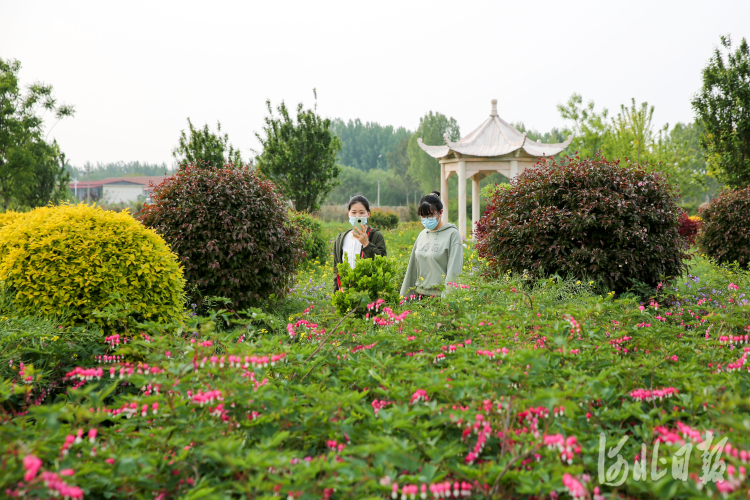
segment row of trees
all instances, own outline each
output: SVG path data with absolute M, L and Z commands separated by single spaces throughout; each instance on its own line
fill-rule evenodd
M 71 179 L 86 180 L 94 181 L 114 177 L 151 176 L 170 175 L 173 171 L 172 167 L 165 163 L 157 164 L 136 161 L 128 162 L 119 161 L 121 162 L 107 162 L 109 163 L 98 162 L 94 164 L 87 162 L 80 168 L 66 163 L 66 170 L 69 172 Z

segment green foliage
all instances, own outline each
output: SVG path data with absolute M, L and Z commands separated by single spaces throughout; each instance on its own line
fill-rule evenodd
M 347 260 L 338 265 L 339 277 L 341 281 L 341 289 L 333 294 L 332 303 L 340 316 L 359 306 L 356 316 L 363 316 L 367 313 L 366 304 L 381 299 L 392 305 L 397 303 L 400 284 L 398 269 L 398 265 L 394 259 L 377 255 L 371 259 L 358 259 L 353 270 Z
M 481 197 L 485 200 L 491 200 L 493 197 L 496 191 L 501 189 L 505 190 L 509 190 L 511 187 L 511 185 L 507 183 L 499 183 L 497 184 L 489 184 L 483 187 L 480 192 Z
M 386 211 L 378 209 L 373 209 L 368 219 L 368 225 L 381 230 L 388 230 L 397 228 L 399 223 L 399 217 L 397 213 L 390 211 Z
M 455 119 L 447 117 L 441 113 L 429 111 L 420 121 L 419 127 L 411 137 L 407 149 L 410 162 L 408 173 L 421 187 L 423 192 L 427 193 L 440 188 L 440 168 L 438 160 L 430 156 L 420 148 L 417 139 L 421 138 L 426 145 L 445 145 L 444 134 L 448 135 L 451 141 L 458 141 L 460 137 L 460 129 Z
M 318 261 L 324 264 L 329 253 L 329 245 L 324 235 L 321 221 L 306 212 L 298 212 L 291 210 L 289 212 L 289 219 L 291 224 L 297 227 L 303 242 L 302 246 L 308 260 Z
M 284 101 L 277 108 L 280 117 L 274 117 L 270 100 L 266 102 L 269 115 L 265 117 L 264 136 L 256 133 L 256 137 L 263 147 L 263 152 L 257 158 L 259 169 L 278 185 L 284 195 L 294 202 L 296 210 L 311 212 L 317 211 L 335 185 L 340 169 L 336 162 L 336 156 L 341 148 L 341 142 L 331 129 L 331 121 L 320 117 L 315 109 L 304 110 L 302 103 L 297 106 L 296 122 L 290 115 Z
M 49 143 L 45 140 L 43 113 L 51 112 L 58 121 L 63 118 L 73 116 L 74 108 L 69 105 L 58 105 L 51 86 L 38 82 L 30 85 L 26 94 L 22 96 L 18 79 L 18 73 L 21 67 L 20 62 L 15 60 L 4 60 L 0 58 L 0 197 L 6 210 L 12 206 L 38 207 L 64 200 L 68 190 L 69 177 L 65 169 L 65 157 L 56 142 Z
M 582 95 L 574 93 L 565 105 L 558 105 L 557 108 L 562 118 L 573 122 L 572 127 L 563 132 L 573 134 L 573 140 L 568 149 L 569 153 L 577 152 L 582 157 L 594 157 L 602 148 L 604 144 L 604 137 L 608 129 L 608 112 L 606 108 L 599 112 L 595 111 L 595 101 L 588 101 L 586 105 L 582 107 Z
M 374 122 L 367 122 L 363 124 L 360 119 L 345 121 L 337 118 L 331 122 L 331 130 L 341 139 L 341 149 L 337 156 L 337 163 L 350 166 L 363 171 L 374 169 L 386 170 L 388 163 L 388 155 L 404 140 L 408 141 L 411 132 L 402 127 L 384 126 Z
M 58 473 L 67 484 L 85 490 L 85 498 L 156 497 L 205 498 L 390 498 L 393 483 L 403 486 L 455 482 L 471 484 L 471 498 L 569 498 L 562 477 L 576 477 L 592 498 L 595 485 L 604 498 L 677 498 L 721 497 L 716 483 L 710 481 L 698 491 L 696 478 L 704 473 L 700 451 L 693 447 L 686 481 L 673 479 L 671 465 L 683 442 L 660 441 L 658 470 L 667 472 L 661 481 L 633 479 L 632 457 L 647 447 L 648 469 L 655 454 L 654 439 L 666 431 L 679 435 L 682 424 L 702 434 L 714 432 L 713 444 L 726 437 L 733 450 L 750 450 L 750 436 L 743 422 L 750 418 L 746 372 L 722 369 L 742 356 L 741 347 L 719 343 L 719 335 L 740 335 L 750 319 L 746 308 L 735 302 L 750 286 L 748 276 L 716 267 L 699 257 L 694 263 L 701 282 L 672 283 L 642 313 L 633 298 L 596 297 L 586 283 L 558 279 L 528 280 L 512 274 L 490 284 L 468 277 L 471 289 L 457 289 L 449 303 L 431 300 L 405 306 L 413 310 L 400 324 L 378 326 L 370 319 L 341 319 L 319 294 L 312 309 L 289 318 L 293 338 L 266 313 L 254 312 L 236 320 L 235 331 L 219 332 L 211 328 L 217 317 L 190 319 L 181 335 L 169 325 L 143 325 L 146 337 L 108 348 L 105 354 L 122 356 L 123 362 L 100 364 L 89 356 L 100 354 L 100 344 L 78 365 L 84 369 L 102 368 L 103 378 L 58 380 L 65 396 L 36 403 L 48 386 L 37 364 L 24 366 L 31 383 L 20 383 L 18 357 L 12 370 L 3 370 L 0 385 L 0 454 L 5 457 L 0 476 L 7 497 L 23 487 L 26 499 L 50 496 L 41 473 Z M 631 466 L 622 486 L 606 486 L 598 481 L 599 434 L 604 433 L 608 450 L 628 435 L 619 453 Z M 735 485 L 727 499 L 745 498 L 744 482 L 738 476 L 742 460 L 724 452 L 711 463 L 726 465 L 724 487 Z M 679 390 L 674 396 L 639 402 L 630 393 L 669 387 Z M 569 463 L 558 448 L 545 446 L 544 437 L 575 438 Z M 41 470 L 26 482 L 24 459 L 32 454 L 41 461 Z M 472 427 L 478 421 L 491 428 L 482 447 Z M 198 402 L 208 391 L 220 391 L 220 399 Z M 251 356 L 269 357 L 268 363 L 243 364 Z M 425 391 L 427 401 L 411 401 L 418 389 Z M 605 471 L 615 464 L 618 456 L 605 456 Z M 40 344 L 23 343 L 25 356 Z M 530 409 L 549 411 L 549 415 L 530 416 Z M 701 313 L 697 319 L 682 313 L 688 309 Z M 88 438 L 90 428 L 99 431 L 92 443 Z M 294 326 L 300 318 L 316 326 Z M 74 440 L 80 428 L 84 439 Z
M 189 292 L 193 301 L 200 305 L 203 297 L 219 296 L 231 299 L 233 308 L 237 310 L 252 306 L 271 295 L 284 296 L 287 292 L 302 258 L 302 244 L 297 229 L 289 223 L 286 204 L 275 185 L 250 168 L 219 168 L 205 169 L 189 164 L 158 186 L 152 194 L 152 203 L 145 206 L 139 218 L 146 226 L 152 228 L 164 238 L 179 257 L 184 269 L 185 277 L 192 288 Z
M 598 155 L 592 159 L 567 159 L 560 163 L 542 164 L 533 169 L 528 169 L 513 182 L 509 190 L 497 190 L 477 228 L 478 252 L 488 263 L 487 275 L 497 276 L 507 271 L 557 274 L 585 280 L 591 277 L 606 289 L 624 292 L 637 281 L 654 287 L 663 279 L 681 275 L 684 270 L 684 244 L 678 231 L 680 210 L 677 205 L 677 192 L 668 185 L 664 176 L 632 163 L 611 162 Z
M 228 134 L 221 135 L 221 124 L 217 121 L 217 133 L 210 131 L 206 123 L 202 129 L 196 129 L 188 117 L 189 135 L 183 130 L 181 131 L 178 146 L 172 151 L 172 155 L 182 168 L 188 165 L 193 164 L 202 168 L 222 167 L 226 164 L 242 165 L 241 153 L 229 143 Z
M 734 53 L 731 52 L 731 37 L 723 36 L 720 44 L 729 52 L 726 61 L 718 47 L 702 72 L 703 85 L 692 101 L 692 106 L 705 128 L 700 141 L 705 150 L 710 172 L 723 182 L 734 188 L 747 186 L 750 182 L 750 47 L 744 37 Z
M 731 264 L 736 262 L 743 268 L 750 266 L 750 186 L 743 189 L 725 191 L 700 212 L 702 219 L 698 242 L 702 252 L 720 264 Z
M 36 209 L 0 229 L 0 279 L 13 297 L 13 305 L 20 313 L 60 318 L 64 326 L 92 322 L 109 329 L 116 325 L 103 318 L 94 318 L 94 312 L 105 308 L 115 300 L 128 306 L 131 320 L 169 321 L 180 316 L 184 301 L 183 292 L 184 280 L 176 258 L 162 238 L 136 221 L 126 213 L 109 212 L 87 204 L 71 205 L 67 204 Z
M 66 385 L 62 380 L 65 374 L 81 364 L 107 352 L 100 328 L 88 326 L 61 326 L 61 322 L 54 319 L 46 319 L 33 316 L 18 316 L 14 313 L 11 296 L 2 298 L 9 303 L 0 305 L 0 379 L 13 380 L 18 376 L 20 364 L 33 365 L 39 376 L 36 382 L 39 387 L 45 387 L 46 391 L 38 393 L 38 397 L 44 398 L 64 390 Z

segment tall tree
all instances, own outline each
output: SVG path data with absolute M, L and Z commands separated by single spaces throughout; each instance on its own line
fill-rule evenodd
M 21 65 L 19 61 L 10 59 L 6 61 L 0 58 L 0 195 L 4 208 L 8 209 L 13 203 L 23 206 L 36 207 L 55 201 L 66 193 L 69 176 L 65 169 L 60 167 L 65 162 L 57 143 L 48 143 L 44 134 L 44 114 L 50 111 L 57 120 L 74 115 L 74 107 L 63 104 L 59 105 L 53 94 L 52 86 L 37 82 L 29 86 L 25 95 L 20 90 L 18 75 Z
M 410 195 L 419 189 L 419 185 L 415 179 L 409 174 L 410 162 L 408 154 L 408 146 L 410 138 L 406 137 L 400 140 L 396 147 L 389 151 L 386 156 L 388 168 L 392 175 L 388 182 L 388 188 L 392 191 L 402 193 L 406 196 L 407 205 Z M 416 203 L 416 199 L 411 202 Z
M 451 141 L 458 141 L 460 137 L 459 126 L 454 118 L 449 118 L 440 113 L 429 111 L 420 121 L 419 127 L 409 140 L 407 151 L 410 162 L 408 172 L 419 184 L 426 193 L 440 188 L 440 168 L 438 160 L 430 156 L 420 148 L 417 139 L 422 137 L 424 144 L 435 145 L 445 144 L 443 136 L 447 133 Z
M 750 184 L 750 48 L 744 37 L 735 53 L 730 52 L 732 45 L 730 36 L 723 36 L 720 43 L 728 52 L 726 62 L 719 48 L 716 48 L 708 64 L 703 70 L 703 86 L 693 99 L 691 104 L 704 128 L 701 142 L 706 154 L 709 172 L 720 180 L 733 187 L 743 187 Z
M 564 135 L 571 134 L 575 137 L 567 150 L 573 153 L 577 152 L 582 157 L 592 157 L 603 147 L 605 137 L 608 127 L 608 111 L 605 107 L 601 112 L 595 111 L 595 101 L 588 101 L 584 108 L 581 95 L 574 93 L 565 105 L 558 105 L 557 108 L 563 119 L 573 121 L 571 128 L 563 130 Z
M 188 120 L 188 134 L 182 129 L 178 146 L 171 152 L 181 167 L 189 163 L 194 163 L 206 167 L 219 167 L 227 163 L 242 164 L 241 154 L 229 143 L 228 134 L 221 134 L 221 125 L 217 120 L 217 133 L 210 131 L 208 125 L 204 124 L 203 130 L 194 127 L 189 117 Z
M 646 101 L 637 106 L 633 97 L 629 108 L 621 104 L 621 112 L 614 117 L 608 131 L 603 149 L 606 157 L 628 157 L 640 163 L 651 152 L 654 145 L 654 136 L 652 120 L 655 106 L 649 106 Z
M 270 100 L 265 101 L 269 114 L 264 120 L 263 134 L 255 134 L 264 149 L 257 159 L 259 169 L 277 184 L 285 195 L 293 201 L 297 210 L 312 212 L 317 210 L 335 185 L 340 169 L 336 162 L 336 156 L 341 148 L 341 142 L 331 129 L 331 121 L 320 117 L 317 113 L 317 94 L 314 88 L 316 103 L 315 108 L 305 110 L 302 103 L 298 104 L 296 122 L 290 115 L 284 101 L 276 108 L 280 117 L 274 116 Z

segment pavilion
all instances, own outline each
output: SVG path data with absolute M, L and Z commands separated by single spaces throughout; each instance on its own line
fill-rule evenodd
M 445 146 L 433 146 L 424 144 L 421 138 L 417 139 L 419 146 L 429 155 L 439 160 L 440 166 L 440 183 L 441 199 L 444 205 L 443 221 L 448 222 L 448 180 L 453 174 L 458 174 L 459 222 L 458 226 L 462 237 L 466 239 L 466 178 L 472 179 L 472 231 L 476 229 L 476 225 L 480 217 L 480 180 L 497 171 L 511 179 L 534 165 L 542 158 L 552 157 L 565 149 L 571 143 L 572 135 L 564 143 L 544 144 L 539 141 L 534 142 L 498 116 L 497 109 L 497 100 L 493 98 L 490 117 L 469 134 L 455 143 L 450 141 L 448 135 L 444 134 Z

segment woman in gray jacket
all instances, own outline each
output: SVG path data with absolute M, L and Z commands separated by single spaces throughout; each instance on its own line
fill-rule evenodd
M 401 296 L 411 300 L 425 295 L 434 296 L 441 295 L 441 287 L 445 287 L 449 283 L 457 283 L 462 270 L 463 262 L 463 248 L 462 239 L 458 229 L 454 224 L 442 222 L 441 217 L 443 210 L 443 205 L 439 197 L 440 193 L 436 191 L 421 198 L 418 210 L 421 220 L 425 228 L 418 236 L 413 248 L 404 280 L 400 292 Z

